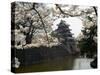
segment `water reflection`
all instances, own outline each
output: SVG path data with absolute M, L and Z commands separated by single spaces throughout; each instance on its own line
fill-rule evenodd
M 44 60 L 40 63 L 35 64 L 27 66 L 20 66 L 17 70 L 16 68 L 16 72 L 34 72 L 47 71 L 51 71 L 64 70 L 72 70 L 73 69 L 74 61 L 76 57 L 71 56 L 67 56 L 65 57 L 61 57 L 55 58 Z
M 90 58 L 78 58 L 76 59 L 75 59 L 73 68 L 74 70 L 83 69 L 92 69 L 90 65 L 90 62 L 94 60 Z
M 75 70 L 78 69 L 76 70 L 83 69 L 91 69 L 90 64 L 90 62 L 94 59 L 82 58 L 78 58 L 71 56 L 68 56 L 64 57 L 63 58 L 61 57 L 52 59 L 44 60 L 40 63 L 35 64 L 27 66 L 20 66 L 17 70 L 16 68 L 16 72 L 37 72 L 46 71 L 50 71 L 65 70 L 73 70 L 71 69 Z

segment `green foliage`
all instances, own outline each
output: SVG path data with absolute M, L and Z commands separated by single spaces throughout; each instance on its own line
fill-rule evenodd
M 94 25 L 89 28 L 84 28 L 82 31 L 82 32 L 84 36 L 79 42 L 78 46 L 79 46 L 81 51 L 81 55 L 87 54 L 88 57 L 93 57 L 93 54 L 94 56 L 97 52 L 97 42 L 94 41 L 94 37 L 97 37 L 97 25 Z M 88 17 L 89 20 L 92 21 L 92 18 Z
M 87 19 L 91 21 L 92 21 L 92 18 L 89 16 L 87 16 Z

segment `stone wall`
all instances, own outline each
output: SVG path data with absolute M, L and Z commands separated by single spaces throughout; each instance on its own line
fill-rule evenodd
M 12 51 L 15 50 L 15 56 L 13 56 L 18 58 L 20 63 L 22 63 L 20 64 L 25 66 L 26 65 L 30 65 L 38 63 L 40 63 L 44 60 L 46 60 L 58 58 L 64 57 L 68 55 L 69 55 L 66 49 L 65 49 L 61 46 L 54 46 L 50 48 L 48 47 L 42 47 L 36 48 L 38 47 L 33 48 L 23 49 L 24 50 L 20 49 L 12 49 Z

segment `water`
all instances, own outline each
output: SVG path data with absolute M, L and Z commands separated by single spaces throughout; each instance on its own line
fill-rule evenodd
M 16 68 L 16 72 L 39 72 L 48 71 L 52 71 L 67 70 L 73 70 L 88 69 L 92 69 L 90 66 L 90 62 L 94 59 L 82 58 L 76 58 L 75 60 L 75 57 L 70 56 L 66 56 L 68 57 L 59 58 L 44 60 L 44 61 L 40 63 L 27 66 L 20 66 L 17 70 Z
M 85 58 L 77 58 L 74 62 L 73 70 L 74 68 L 74 70 L 85 69 L 92 69 L 90 65 L 90 62 L 94 60 L 93 59 Z

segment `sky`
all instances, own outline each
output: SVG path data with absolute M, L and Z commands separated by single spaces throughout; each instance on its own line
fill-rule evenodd
M 73 30 L 71 32 L 74 34 L 73 37 L 77 37 L 81 31 L 83 24 L 82 26 L 82 21 L 77 17 L 70 17 L 68 18 L 60 18 L 54 21 L 53 26 L 52 25 L 53 30 L 57 29 L 57 27 L 58 29 L 57 24 L 59 24 L 61 19 L 66 21 L 66 24 L 67 22 L 70 26 L 68 27 Z

